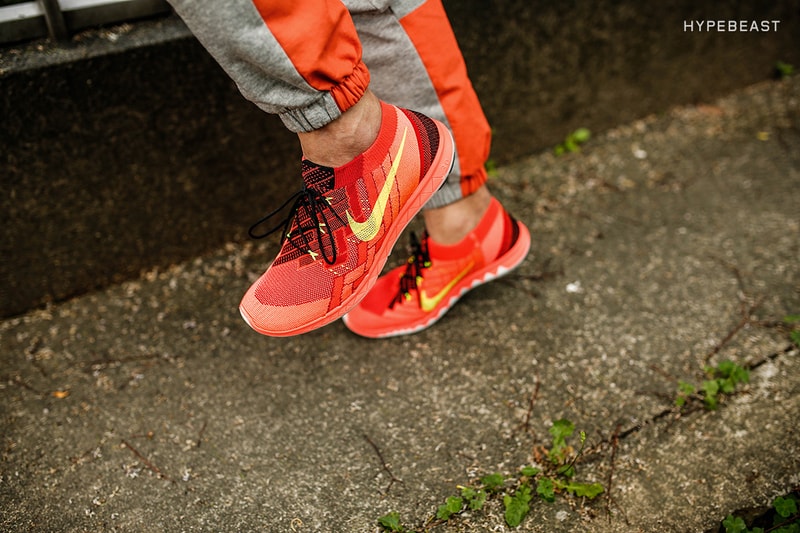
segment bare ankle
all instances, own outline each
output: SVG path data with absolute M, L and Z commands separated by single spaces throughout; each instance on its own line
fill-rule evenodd
M 492 197 L 485 184 L 472 194 L 444 207 L 426 210 L 423 213 L 427 233 L 433 241 L 445 245 L 449 245 L 458 243 L 477 226 L 487 209 Z
M 381 105 L 377 97 L 368 90 L 361 99 L 338 118 L 322 128 L 309 132 L 298 133 L 304 157 L 309 160 L 320 165 L 335 167 L 341 166 L 349 162 L 369 148 L 378 136 L 381 123 Z

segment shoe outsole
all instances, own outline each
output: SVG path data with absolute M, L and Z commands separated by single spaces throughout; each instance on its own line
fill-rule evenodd
M 369 272 L 365 274 L 366 278 L 352 294 L 342 301 L 340 305 L 319 318 L 291 330 L 270 330 L 255 324 L 242 306 L 238 307 L 242 318 L 253 330 L 264 335 L 276 337 L 285 337 L 297 335 L 317 329 L 342 317 L 353 308 L 365 297 L 375 284 L 392 250 L 403 231 L 430 198 L 443 186 L 455 163 L 454 139 L 448 129 L 443 124 L 436 122 L 440 140 L 439 150 L 429 169 L 405 204 L 401 208 L 394 223 L 389 227 L 383 241 L 375 255 L 376 259 Z
M 360 331 L 353 330 L 346 314 L 343 318 L 345 325 L 355 333 L 366 338 L 389 338 L 416 333 L 430 327 L 440 320 L 466 293 L 479 286 L 504 276 L 519 266 L 528 255 L 531 244 L 530 232 L 525 225 L 517 221 L 519 232 L 517 242 L 503 255 L 490 264 L 466 277 L 453 290 L 453 294 L 439 305 L 437 309 L 421 320 L 410 326 L 392 330 L 376 332 L 365 329 Z

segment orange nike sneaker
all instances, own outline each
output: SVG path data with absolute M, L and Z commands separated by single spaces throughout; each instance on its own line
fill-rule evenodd
M 530 249 L 530 235 L 527 228 L 508 214 L 496 199 L 492 198 L 489 208 L 477 226 L 460 243 L 450 246 L 440 245 L 424 234 L 420 243 L 412 233 L 412 255 L 405 266 L 397 267 L 379 279 L 367 296 L 351 311 L 342 320 L 350 330 L 359 335 L 372 338 L 397 336 L 418 332 L 434 324 L 452 307 L 463 294 L 480 285 L 508 273 L 522 262 Z
M 281 250 L 267 270 L 247 291 L 240 304 L 240 312 L 246 322 L 257 332 L 272 336 L 286 336 L 305 333 L 338 319 L 359 302 L 375 283 L 400 233 L 445 180 L 453 165 L 454 147 L 451 135 L 444 125 L 423 115 L 382 103 L 382 123 L 377 139 L 368 150 L 346 165 L 337 168 L 323 167 L 306 160 L 302 163 L 303 188 L 280 207 L 250 228 L 250 235 L 256 239 L 282 230 Z M 292 203 L 288 217 L 274 228 L 259 234 L 256 229 Z

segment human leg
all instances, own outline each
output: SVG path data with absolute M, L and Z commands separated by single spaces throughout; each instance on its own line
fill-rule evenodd
M 393 9 L 354 14 L 354 20 L 364 46 L 364 59 L 372 73 L 372 88 L 381 98 L 422 111 L 447 123 L 454 134 L 458 156 L 454 171 L 423 211 L 426 230 L 421 242 L 415 243 L 408 263 L 381 278 L 367 297 L 344 318 L 347 326 L 356 333 L 370 337 L 392 336 L 418 331 L 435 323 L 467 290 L 506 273 L 520 264 L 530 247 L 530 236 L 523 224 L 513 219 L 492 196 L 486 186 L 487 177 L 484 165 L 489 153 L 490 129 L 466 71 L 466 67 L 440 0 L 387 0 Z
M 377 138 L 381 123 L 381 109 L 380 100 L 368 89 L 359 101 L 346 111 L 337 119 L 321 128 L 308 132 L 298 132 L 298 136 L 304 157 L 321 165 L 334 167 L 342 165 L 350 161 L 366 150 Z
M 382 100 L 421 112 L 448 125 L 454 135 L 458 156 L 454 168 L 445 185 L 426 206 L 426 210 L 446 206 L 472 194 L 484 185 L 487 177 L 484 165 L 489 155 L 491 136 L 491 130 L 468 75 L 465 63 L 449 21 L 440 0 L 373 0 L 377 7 L 369 10 L 359 8 L 363 0 L 343 0 L 351 10 L 354 22 L 363 46 L 363 58 L 371 73 L 371 88 Z
M 279 116 L 289 130 L 294 132 L 313 131 L 333 121 L 359 100 L 369 85 L 370 74 L 362 59 L 362 48 L 349 14 L 339 0 L 233 0 L 222 2 L 211 0 L 168 0 L 197 38 L 235 82 L 244 96 L 265 111 Z
M 400 232 L 443 182 L 453 165 L 452 137 L 444 125 L 419 114 L 379 102 L 367 89 L 369 72 L 361 59 L 361 46 L 347 11 L 338 0 L 237 1 L 224 3 L 172 0 L 178 13 L 237 83 L 242 93 L 266 111 L 277 113 L 289 129 L 298 132 L 305 155 L 302 168 L 304 188 L 292 197 L 289 217 L 261 235 L 281 230 L 281 250 L 268 269 L 246 293 L 239 308 L 244 318 L 255 330 L 268 335 L 282 336 L 306 332 L 335 320 L 358 302 L 375 282 Z M 258 224 L 250 232 L 257 234 Z

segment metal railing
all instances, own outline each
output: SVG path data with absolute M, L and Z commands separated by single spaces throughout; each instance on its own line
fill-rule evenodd
M 46 37 L 58 40 L 68 39 L 73 33 L 87 28 L 116 23 L 170 12 L 170 7 L 165 0 L 40 0 L 34 1 L 0 0 L 0 43 L 9 43 Z

